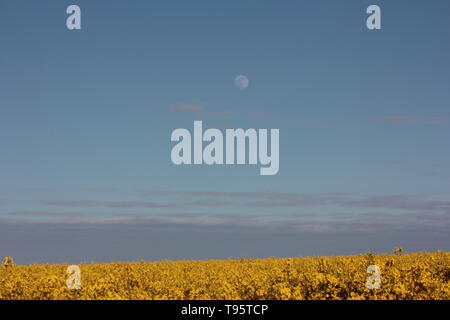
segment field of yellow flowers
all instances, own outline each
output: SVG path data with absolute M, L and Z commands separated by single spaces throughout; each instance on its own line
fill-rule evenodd
M 450 252 L 439 251 L 434 253 L 393 254 L 379 255 L 367 254 L 355 256 L 335 257 L 281 258 L 257 259 L 240 259 L 200 261 L 178 261 L 95 264 L 79 264 L 79 287 L 69 288 L 69 278 L 75 276 L 67 273 L 69 265 L 39 265 L 17 266 L 9 261 L 0 268 L 0 299 L 205 299 L 408 299 L 450 299 Z M 379 289 L 368 289 L 367 280 L 372 275 L 366 271 L 371 264 L 379 267 Z

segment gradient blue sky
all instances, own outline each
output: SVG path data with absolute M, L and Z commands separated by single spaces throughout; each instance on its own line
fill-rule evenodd
M 224 258 L 243 255 L 253 257 L 384 252 L 399 244 L 412 251 L 450 249 L 450 147 L 450 2 L 446 1 L 201 1 L 17 1 L 0 1 L 0 255 L 15 256 L 18 263 L 43 262 Z M 204 128 L 280 128 L 280 172 L 275 176 L 259 176 L 259 166 L 174 166 L 170 160 L 170 133 L 178 127 L 192 129 L 194 120 L 203 120 Z M 82 31 L 67 31 L 65 10 L 70 3 L 82 7 Z M 366 27 L 366 8 L 373 3 L 382 7 L 382 31 L 369 31 Z M 241 73 L 250 79 L 250 87 L 242 91 L 235 87 L 232 80 Z

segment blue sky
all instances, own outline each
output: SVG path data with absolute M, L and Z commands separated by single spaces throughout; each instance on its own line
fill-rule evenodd
M 447 144 L 450 131 L 450 26 L 448 1 L 345 1 L 158 1 L 19 1 L 0 2 L 0 255 L 12 255 L 19 263 L 129 260 L 146 259 L 202 259 L 244 255 L 253 257 L 384 252 L 399 244 L 411 251 L 449 249 L 450 185 L 450 149 Z M 259 166 L 174 166 L 170 160 L 170 133 L 177 128 L 193 129 L 193 120 L 202 120 L 204 128 L 280 128 L 280 172 L 275 176 L 259 176 Z M 82 31 L 66 30 L 66 9 L 72 3 L 82 7 Z M 382 9 L 382 30 L 370 31 L 366 28 L 366 7 L 377 3 Z M 234 78 L 242 73 L 250 79 L 250 86 L 243 91 L 234 86 Z

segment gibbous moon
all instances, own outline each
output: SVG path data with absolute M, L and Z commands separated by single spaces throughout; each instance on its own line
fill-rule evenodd
M 246 89 L 249 85 L 249 80 L 246 76 L 242 75 L 238 75 L 235 79 L 234 82 L 237 88 L 238 87 L 240 89 Z

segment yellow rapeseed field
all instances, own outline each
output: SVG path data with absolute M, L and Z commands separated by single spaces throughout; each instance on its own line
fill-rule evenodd
M 36 265 L 20 266 L 12 264 L 12 260 L 0 267 L 0 299 L 446 299 L 450 299 L 450 279 L 449 252 L 438 251 L 434 253 L 392 254 L 380 255 L 367 254 L 355 256 L 335 257 L 278 258 L 260 259 L 241 259 L 198 261 L 178 261 L 94 264 L 78 264 L 80 273 L 80 289 L 68 289 L 68 278 L 75 276 L 67 273 L 68 265 Z M 369 265 L 379 266 L 379 289 L 368 289 L 367 280 L 372 275 L 366 272 Z

